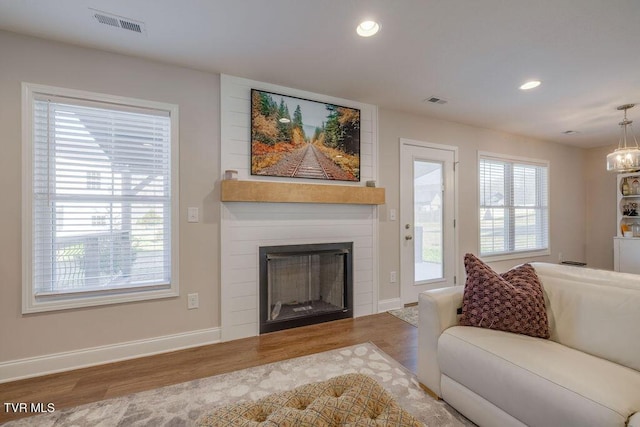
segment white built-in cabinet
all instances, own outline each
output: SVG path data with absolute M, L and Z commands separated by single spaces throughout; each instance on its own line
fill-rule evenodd
M 640 172 L 619 174 L 617 180 L 617 234 L 614 238 L 614 270 L 616 271 L 640 274 Z

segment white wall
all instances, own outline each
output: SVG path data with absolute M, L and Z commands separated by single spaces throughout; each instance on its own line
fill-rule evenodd
M 361 186 L 368 180 L 375 180 L 377 171 L 377 110 L 375 106 L 245 79 L 221 75 L 222 136 L 221 141 L 221 169 L 238 170 L 239 180 L 251 180 Z M 262 246 L 341 242 L 353 242 L 354 300 L 354 316 L 360 316 L 375 313 L 377 309 L 377 206 L 279 203 L 246 203 L 228 202 L 221 204 L 221 244 L 222 250 L 221 273 L 221 298 L 223 302 L 221 316 L 222 338 L 228 340 L 257 335 L 259 331 L 259 283 L 258 249 Z M 250 176 L 250 92 L 252 88 L 360 109 L 361 118 L 360 183 L 267 177 Z

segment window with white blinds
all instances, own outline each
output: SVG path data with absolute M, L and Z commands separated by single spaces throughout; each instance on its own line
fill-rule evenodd
M 479 193 L 480 255 L 487 257 L 500 256 L 540 255 L 549 253 L 548 162 L 526 159 L 514 159 L 486 153 L 479 153 Z
M 28 286 L 23 311 L 40 311 L 177 295 L 176 259 L 177 255 L 176 227 L 177 185 L 177 134 L 174 130 L 177 106 L 25 84 L 25 114 L 29 115 L 28 136 L 24 142 L 29 153 L 28 178 L 29 220 L 26 225 Z

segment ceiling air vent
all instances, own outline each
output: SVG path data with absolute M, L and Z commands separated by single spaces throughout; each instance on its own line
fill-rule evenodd
M 93 9 L 90 9 L 92 13 L 93 17 L 98 23 L 107 25 L 142 34 L 145 32 L 144 24 L 145 23 L 116 15 Z
M 115 27 L 119 27 L 119 20 L 110 16 L 108 16 L 101 14 L 97 13 L 94 16 L 96 20 L 100 23 L 113 26 Z
M 447 103 L 447 101 L 443 99 L 433 96 L 432 96 L 423 100 L 423 102 L 428 103 L 439 104 L 443 104 Z
M 120 22 L 121 28 L 140 33 L 142 33 L 142 28 L 140 24 L 134 22 L 122 20 L 120 20 Z

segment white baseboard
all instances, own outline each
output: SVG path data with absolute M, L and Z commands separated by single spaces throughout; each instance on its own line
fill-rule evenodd
M 82 368 L 92 366 L 189 348 L 216 343 L 220 342 L 221 333 L 220 328 L 213 328 L 175 334 L 140 340 L 41 356 L 10 361 L 0 363 L 0 383 Z
M 395 309 L 403 308 L 403 306 L 402 302 L 400 298 L 395 298 L 391 299 L 378 301 L 378 313 L 380 313 Z

